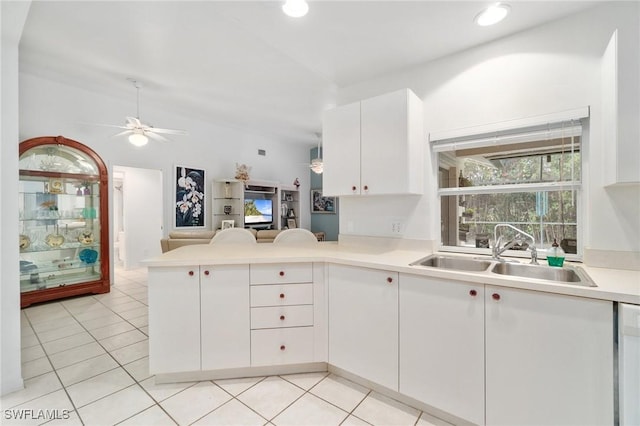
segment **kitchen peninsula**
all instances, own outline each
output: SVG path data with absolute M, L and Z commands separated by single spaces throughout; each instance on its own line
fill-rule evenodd
M 193 245 L 174 250 L 145 262 L 149 268 L 150 369 L 158 381 L 167 382 L 329 370 L 457 424 L 484 424 L 513 423 L 526 412 L 528 423 L 545 424 L 559 423 L 612 424 L 614 413 L 614 307 L 617 302 L 640 304 L 639 272 L 584 267 L 598 287 L 554 283 L 537 279 L 508 277 L 488 272 L 464 272 L 409 265 L 431 252 L 427 242 L 375 239 L 367 242 L 342 240 L 346 242 L 299 245 Z

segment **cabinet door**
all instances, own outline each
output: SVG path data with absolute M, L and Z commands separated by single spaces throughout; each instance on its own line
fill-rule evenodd
M 148 280 L 150 284 L 148 289 L 149 297 L 149 371 L 154 374 L 195 371 L 200 370 L 200 299 L 199 266 L 190 266 L 188 267 L 157 267 L 149 268 Z
M 360 102 L 358 102 L 326 111 L 323 120 L 323 144 L 322 155 L 324 164 L 323 181 L 323 196 L 335 196 L 359 194 L 361 189 L 360 184 Z
M 611 302 L 522 290 L 487 286 L 485 291 L 486 307 L 486 424 L 491 425 L 596 425 L 613 424 L 613 308 Z
M 201 266 L 201 308 L 202 370 L 212 370 L 225 368 L 246 367 L 250 366 L 250 350 L 249 265 L 235 265 L 231 266 Z
M 397 391 L 398 387 L 398 273 L 338 265 L 329 265 L 329 363 L 337 367 Z
M 409 90 L 405 89 L 361 101 L 361 193 L 374 195 L 387 194 L 421 194 L 423 190 L 423 146 L 425 142 L 422 127 L 422 101 Z
M 399 292 L 400 320 L 400 367 L 399 390 L 403 394 L 476 424 L 484 424 L 484 286 L 468 284 L 435 278 L 401 275 Z

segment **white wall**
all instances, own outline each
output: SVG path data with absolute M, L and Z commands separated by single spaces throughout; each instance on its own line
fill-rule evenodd
M 620 77 L 620 89 L 637 102 L 627 102 L 620 118 L 622 127 L 637 126 L 640 112 L 637 78 L 638 74 L 640 4 L 636 2 L 612 2 L 570 17 L 409 70 L 341 89 L 338 104 L 344 104 L 409 86 L 425 103 L 425 127 L 428 132 L 456 129 L 551 113 L 591 105 L 591 140 L 585 152 L 587 163 L 584 177 L 586 206 L 598 206 L 585 209 L 585 247 L 607 250 L 640 251 L 640 195 L 637 186 L 605 190 L 603 186 L 603 152 L 606 148 L 602 135 L 601 80 L 600 76 L 601 58 L 615 29 L 619 30 L 621 50 L 619 56 L 625 71 Z M 436 170 L 431 160 L 427 157 L 427 190 L 420 201 L 406 196 L 390 202 L 386 199 L 364 198 L 341 200 L 340 233 L 363 235 L 385 235 L 386 222 L 362 221 L 363 213 L 374 211 L 382 218 L 400 217 L 407 226 L 403 238 L 440 239 L 439 214 L 435 200 Z M 639 143 L 637 138 L 626 138 L 624 143 Z
M 137 148 L 128 143 L 124 137 L 112 138 L 120 129 L 90 125 L 91 123 L 123 124 L 125 116 L 135 114 L 135 93 L 132 89 L 130 99 L 117 98 L 106 94 L 93 92 L 38 76 L 22 73 L 20 81 L 20 140 L 43 135 L 60 135 L 77 140 L 91 147 L 100 155 L 111 170 L 113 165 L 154 169 L 160 169 L 163 173 L 165 192 L 164 230 L 165 234 L 174 229 L 174 208 L 171 201 L 174 197 L 172 184 L 175 164 L 205 169 L 206 178 L 209 183 L 206 188 L 208 209 L 210 215 L 211 183 L 212 179 L 234 177 L 236 163 L 244 163 L 252 167 L 251 174 L 252 179 L 266 180 L 292 184 L 296 177 L 300 179 L 302 193 L 309 193 L 308 153 L 311 146 L 282 143 L 276 138 L 216 125 L 214 116 L 211 123 L 193 120 L 170 111 L 166 107 L 144 103 L 144 88 L 141 92 L 141 120 L 159 127 L 185 129 L 189 132 L 189 136 L 171 136 L 172 142 L 166 143 L 150 141 L 145 147 Z M 301 226 L 308 227 L 310 219 L 309 206 L 305 203 L 301 207 Z M 258 156 L 258 149 L 266 149 L 266 156 Z
M 16 208 L 18 197 L 18 128 L 19 124 L 18 107 L 19 102 L 18 89 L 18 45 L 24 23 L 31 2 L 0 2 L 0 19 L 2 30 L 2 38 L 0 50 L 0 71 L 1 103 L 0 108 L 1 126 L 0 161 L 3 165 L 0 178 L 0 217 L 0 333 L 2 337 L 0 355 L 0 394 L 8 393 L 23 387 L 21 368 L 21 353 L 20 302 L 18 265 L 19 261 L 19 250 L 16 242 L 18 238 L 18 212 Z

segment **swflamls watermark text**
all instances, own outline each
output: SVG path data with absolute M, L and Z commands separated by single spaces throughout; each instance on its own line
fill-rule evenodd
M 70 410 L 66 409 L 5 409 L 3 412 L 3 419 L 8 420 L 65 420 L 70 418 Z

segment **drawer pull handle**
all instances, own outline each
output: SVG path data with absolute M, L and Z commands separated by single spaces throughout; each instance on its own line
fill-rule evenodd
M 280 293 L 279 297 L 280 299 L 284 299 L 285 298 L 285 294 L 284 293 Z
M 492 296 L 493 299 L 497 301 L 499 301 L 501 297 L 500 294 L 496 293 L 493 293 Z
M 352 186 L 352 188 L 351 188 L 354 193 L 357 189 L 357 187 L 356 186 Z
M 388 277 L 387 280 L 388 283 L 392 283 L 393 282 L 393 278 L 392 277 Z
M 280 348 L 281 351 L 284 351 L 286 349 L 285 345 L 281 345 Z
M 189 277 L 190 276 L 193 276 L 194 274 L 194 270 L 193 272 L 192 270 L 188 272 Z
M 207 277 L 208 276 L 210 275 L 210 271 L 209 270 L 205 270 L 204 273 Z
M 368 189 L 368 185 L 366 185 L 363 187 L 364 191 L 368 191 L 369 187 Z
M 285 272 L 284 271 L 280 271 L 279 274 L 281 277 L 285 275 Z
M 285 316 L 283 315 L 281 315 L 280 318 L 280 320 L 285 320 Z
M 477 295 L 477 291 L 474 289 L 473 289 L 469 291 L 469 293 L 471 296 L 475 296 Z

